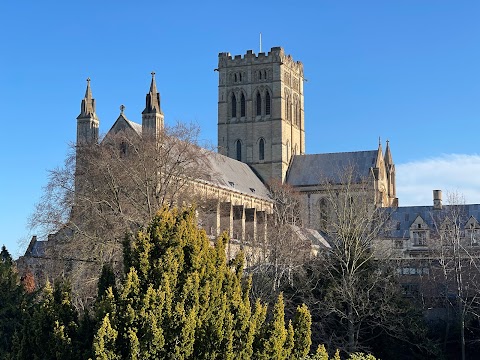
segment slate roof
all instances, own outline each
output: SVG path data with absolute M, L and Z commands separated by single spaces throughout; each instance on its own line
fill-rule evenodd
M 134 122 L 127 119 L 125 119 L 126 121 L 132 128 L 137 134 L 141 136 L 142 134 L 142 125 Z
M 204 151 L 207 164 L 204 165 L 211 169 L 209 178 L 199 179 L 223 188 L 240 192 L 248 195 L 270 200 L 268 189 L 248 165 L 244 163 L 217 153 L 199 148 L 199 151 Z M 142 134 L 142 125 L 128 120 L 122 113 L 107 134 L 114 131 L 124 130 L 126 126 L 131 127 L 140 137 Z
M 134 122 L 127 119 L 125 115 L 123 113 L 119 115 L 119 116 L 110 129 L 107 133 L 106 138 L 108 137 L 108 134 L 113 133 L 117 133 L 117 132 L 126 130 L 128 128 L 132 129 L 137 135 L 141 136 L 142 134 L 142 125 Z
M 309 228 L 304 228 L 293 225 L 290 225 L 294 232 L 301 240 L 323 248 L 331 249 L 331 247 L 327 240 L 316 230 Z
M 267 188 L 259 178 L 247 164 L 217 153 L 206 151 L 206 158 L 208 162 L 207 166 L 211 167 L 211 177 L 205 181 L 207 181 L 217 186 L 241 192 L 245 194 L 262 198 L 269 199 L 269 193 Z
M 46 255 L 45 254 L 45 250 L 47 246 L 48 246 L 47 241 L 39 241 L 36 236 L 33 236 L 26 251 L 26 255 L 37 257 Z
M 450 211 L 452 207 L 460 207 L 461 215 L 461 221 L 463 226 L 472 216 L 478 221 L 480 221 L 480 204 L 468 204 L 466 205 L 443 205 L 442 210 L 434 210 L 432 206 L 418 206 L 400 207 L 396 209 L 392 209 L 393 211 L 391 215 L 392 227 L 390 231 L 391 236 L 396 238 L 409 237 L 409 233 L 410 227 L 417 217 L 420 216 L 426 223 L 430 229 L 434 229 L 434 219 L 437 217 Z
M 372 150 L 370 151 L 364 151 L 302 155 L 294 155 L 289 168 L 287 176 L 287 183 L 293 186 L 313 186 L 323 182 L 342 183 L 341 176 L 345 169 L 352 167 L 355 171 L 359 180 L 368 176 L 371 168 L 375 166 L 377 158 L 378 150 Z

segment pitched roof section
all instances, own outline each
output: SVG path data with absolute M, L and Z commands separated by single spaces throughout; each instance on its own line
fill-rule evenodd
M 270 199 L 268 190 L 261 180 L 256 175 L 253 171 L 247 164 L 217 153 L 207 151 L 206 158 L 212 174 L 208 179 L 203 179 L 217 186 L 243 193 L 247 195 L 266 199 Z
M 202 180 L 217 186 L 230 190 L 236 191 L 247 195 L 270 200 L 268 190 L 266 187 L 247 164 L 233 159 L 217 153 L 202 149 L 198 151 L 205 151 L 206 167 L 210 170 L 207 178 L 200 178 L 197 180 Z M 127 129 L 131 129 L 140 136 L 142 135 L 142 125 L 129 120 L 125 116 L 122 112 L 107 134 L 105 138 L 108 138 L 108 134 L 114 134 Z
M 128 129 L 133 130 L 137 135 L 141 136 L 142 134 L 142 125 L 134 122 L 127 119 L 123 112 L 122 112 L 117 119 L 110 129 L 105 137 L 106 138 L 107 138 L 109 134 L 116 134 L 121 131 L 124 131 Z
M 463 227 L 471 217 L 480 220 L 480 204 L 469 204 L 467 205 L 443 205 L 442 210 L 434 210 L 432 206 L 413 206 L 401 207 L 394 209 L 390 216 L 391 222 L 391 229 L 389 232 L 391 237 L 399 238 L 408 237 L 411 225 L 419 215 L 423 219 L 430 229 L 433 230 L 435 225 L 435 219 L 451 212 L 453 207 L 458 207 L 455 211 L 461 214 L 460 221 Z
M 347 152 L 304 155 L 294 155 L 287 174 L 287 183 L 293 186 L 312 186 L 327 182 L 336 183 L 342 183 L 342 174 L 348 169 L 353 168 L 359 180 L 370 175 L 370 169 L 376 165 L 378 150 L 372 150 L 370 151 Z

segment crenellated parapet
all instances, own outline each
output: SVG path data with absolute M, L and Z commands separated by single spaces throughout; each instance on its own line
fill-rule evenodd
M 272 47 L 268 53 L 262 52 L 255 54 L 252 50 L 248 50 L 244 55 L 236 55 L 232 56 L 229 52 L 223 52 L 219 53 L 219 58 L 218 69 L 229 67 L 252 65 L 264 65 L 276 63 L 287 66 L 290 69 L 303 75 L 303 63 L 299 61 L 295 61 L 291 55 L 287 55 L 282 47 Z

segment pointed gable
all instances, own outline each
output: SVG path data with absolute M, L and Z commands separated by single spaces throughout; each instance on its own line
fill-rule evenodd
M 417 215 L 415 219 L 410 226 L 410 230 L 428 230 L 429 228 L 429 226 L 425 220 L 419 215 Z
M 473 216 L 470 216 L 470 217 L 465 224 L 465 229 L 480 229 L 480 224 L 477 219 Z
M 142 127 L 141 125 L 131 121 L 127 119 L 123 112 L 123 110 L 121 113 L 106 135 L 105 138 L 107 138 L 116 134 L 120 132 L 125 131 L 127 132 L 130 131 L 141 137 L 142 133 Z

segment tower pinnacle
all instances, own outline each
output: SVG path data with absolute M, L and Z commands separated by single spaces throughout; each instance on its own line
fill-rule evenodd
M 86 81 L 87 81 L 87 87 L 85 93 L 84 99 L 82 100 L 81 107 L 81 112 L 79 116 L 76 118 L 96 117 L 95 112 L 95 100 L 93 99 L 90 84 L 91 80 L 89 76 Z
M 86 78 L 87 84 L 85 95 L 81 102 L 81 111 L 77 118 L 77 145 L 82 145 L 96 143 L 98 140 L 98 135 L 99 121 L 96 114 L 95 105 L 95 100 L 92 95 L 90 84 L 91 79 L 88 76 L 87 80 Z
M 142 132 L 144 136 L 149 137 L 153 136 L 153 137 L 157 138 L 164 125 L 164 118 L 163 113 L 160 106 L 160 95 L 157 90 L 155 78 L 155 73 L 154 71 L 150 72 L 152 77 L 149 91 L 146 96 L 146 106 L 142 113 Z
M 149 92 L 146 96 L 146 106 L 142 114 L 158 113 L 160 114 L 162 113 L 160 105 L 160 95 L 157 90 L 155 78 L 155 72 L 153 71 L 151 72 L 152 78 Z

